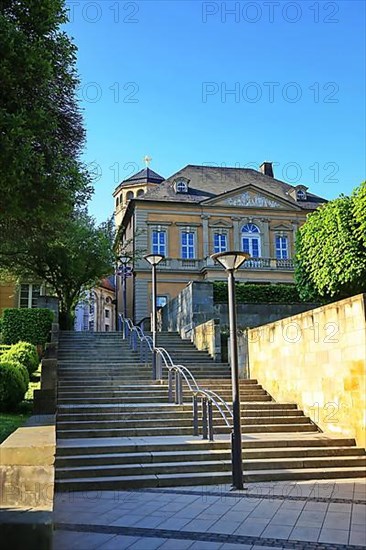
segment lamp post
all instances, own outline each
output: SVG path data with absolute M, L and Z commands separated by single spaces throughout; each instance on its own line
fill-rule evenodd
M 125 319 L 127 316 L 127 303 L 126 280 L 126 268 L 128 264 L 131 260 L 131 257 L 127 255 L 122 255 L 117 258 L 121 265 L 119 267 L 118 271 L 120 271 L 122 276 L 122 283 L 123 305 L 123 313 Z M 118 326 L 118 282 L 117 280 L 116 289 L 116 298 L 117 302 L 116 307 L 116 331 Z M 125 327 L 125 324 L 122 325 Z
M 239 372 L 238 359 L 237 336 L 236 302 L 235 287 L 235 278 L 234 273 L 250 256 L 246 253 L 238 251 L 230 251 L 213 254 L 211 258 L 216 261 L 225 269 L 228 274 L 228 290 L 229 312 L 230 343 L 232 387 L 233 419 L 233 430 L 231 436 L 232 458 L 232 485 L 237 489 L 243 489 L 242 447 L 241 422 L 240 397 Z
M 152 361 L 153 379 L 156 380 L 156 346 L 157 340 L 156 336 L 157 332 L 157 292 L 156 269 L 157 265 L 163 260 L 165 259 L 165 256 L 158 254 L 150 254 L 143 257 L 152 267 L 152 326 L 153 350 Z

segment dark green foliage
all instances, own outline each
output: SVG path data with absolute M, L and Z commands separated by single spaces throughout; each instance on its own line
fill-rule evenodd
M 53 289 L 60 302 L 60 316 L 59 320 L 61 329 L 72 329 L 73 323 L 73 310 L 81 294 L 85 289 L 92 288 L 104 277 L 113 273 L 114 259 L 113 247 L 114 233 L 114 225 L 112 220 L 98 226 L 93 218 L 83 211 L 77 211 L 69 219 L 61 221 L 59 225 L 62 231 L 56 238 L 50 238 L 46 235 L 43 241 L 39 240 L 29 245 L 29 254 L 18 255 L 14 264 L 11 258 L 6 261 L 8 270 L 20 277 L 33 277 L 38 280 L 43 280 Z M 34 340 L 29 340 L 34 344 Z
M 44 234 L 52 232 L 61 218 L 71 212 L 76 204 L 84 204 L 90 194 L 89 178 L 79 158 L 83 148 L 85 135 L 76 95 L 79 80 L 76 71 L 76 48 L 62 29 L 67 20 L 67 11 L 63 0 L 2 0 L 0 6 L 0 122 L 1 146 L 0 164 L 1 198 L 0 217 L 0 253 L 7 254 L 26 253 L 28 244 Z
M 15 344 L 21 341 L 29 342 L 34 345 L 44 345 L 48 339 L 53 319 L 53 312 L 47 309 L 33 308 L 35 309 L 28 309 L 6 308 L 3 314 L 3 342 L 6 344 Z
M 21 367 L 15 362 L 10 361 L 8 362 L 0 362 L 0 411 L 9 411 L 14 410 L 17 406 L 24 398 L 27 388 L 24 372 L 22 372 Z
M 5 356 L 4 355 L 0 357 L 0 364 L 4 363 L 13 365 L 14 367 L 18 369 L 21 375 L 25 388 L 25 392 L 27 392 L 30 380 L 29 374 L 27 369 L 25 366 L 15 359 L 11 357 Z
M 26 368 L 26 369 L 30 376 L 38 368 L 39 364 L 39 359 L 36 347 L 32 344 L 28 342 L 19 342 L 14 345 L 6 352 L 2 355 L 1 360 L 10 360 L 17 361 Z
M 306 223 L 298 231 L 296 241 L 295 278 L 300 295 L 303 299 L 318 300 L 340 299 L 366 291 L 366 198 L 365 183 L 350 196 L 342 196 L 326 204 L 308 216 Z
M 258 284 L 236 283 L 236 297 L 237 303 L 297 303 L 302 301 L 294 284 Z M 226 303 L 228 300 L 228 290 L 226 282 L 216 281 L 214 284 L 214 303 Z

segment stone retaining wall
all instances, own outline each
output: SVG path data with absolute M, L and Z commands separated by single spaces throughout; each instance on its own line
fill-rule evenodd
M 284 402 L 295 402 L 323 430 L 336 436 L 354 437 L 360 446 L 366 447 L 365 423 L 366 419 L 366 377 L 365 373 L 366 349 L 365 293 L 300 314 L 256 328 L 248 331 L 248 340 L 250 376 L 257 379 L 276 400 Z

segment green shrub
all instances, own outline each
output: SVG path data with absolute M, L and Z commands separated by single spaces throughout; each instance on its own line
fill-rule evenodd
M 291 284 L 258 284 L 236 283 L 236 297 L 237 303 L 298 303 L 302 301 L 295 285 Z M 226 282 L 216 281 L 214 284 L 214 303 L 226 303 L 228 300 L 228 291 Z
M 39 359 L 36 347 L 32 344 L 28 342 L 19 342 L 11 346 L 10 350 L 4 354 L 7 359 L 17 361 L 23 365 L 27 370 L 30 376 L 38 368 L 39 364 Z
M 35 345 L 44 345 L 48 339 L 53 319 L 53 312 L 47 309 L 36 308 L 30 309 L 8 308 L 4 310 L 2 326 L 3 343 L 8 344 L 15 344 L 20 341 L 25 341 Z
M 25 382 L 24 373 L 18 365 L 15 362 L 10 361 L 6 362 L 0 362 L 0 410 L 5 411 L 10 411 L 15 409 L 24 398 L 27 388 Z
M 25 367 L 30 375 L 37 369 L 39 364 L 39 360 L 37 350 L 35 346 L 27 342 L 19 342 L 14 345 L 0 357 L 5 360 L 12 360 L 17 361 Z
M 18 361 L 11 358 L 5 358 L 1 357 L 0 360 L 0 365 L 4 363 L 13 365 L 14 367 L 18 369 L 21 374 L 25 387 L 25 392 L 27 392 L 29 386 L 29 382 L 30 380 L 28 371 L 24 365 L 23 365 L 19 362 Z

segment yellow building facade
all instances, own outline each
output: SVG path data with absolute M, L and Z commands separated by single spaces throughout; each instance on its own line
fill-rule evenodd
M 307 214 L 327 201 L 308 192 L 308 188 L 302 185 L 292 186 L 274 178 L 271 162 L 262 164 L 258 171 L 250 169 L 224 168 L 189 165 L 165 180 L 154 172 L 154 179 L 162 178 L 160 182 L 152 182 L 146 169 L 137 174 L 132 184 L 129 179 L 119 185 L 115 193 L 121 194 L 126 199 L 115 209 L 115 218 L 122 243 L 130 243 L 134 277 L 127 281 L 128 297 L 128 313 L 137 323 L 150 314 L 151 294 L 151 269 L 147 262 L 140 257 L 144 253 L 157 253 L 165 255 L 165 259 L 158 267 L 158 305 L 162 305 L 179 294 L 190 280 L 227 280 L 224 271 L 209 258 L 213 253 L 229 250 L 241 250 L 249 253 L 251 257 L 237 273 L 237 279 L 241 281 L 263 283 L 293 283 L 293 261 L 296 231 L 305 222 Z M 136 178 L 143 194 L 127 195 L 137 187 Z

